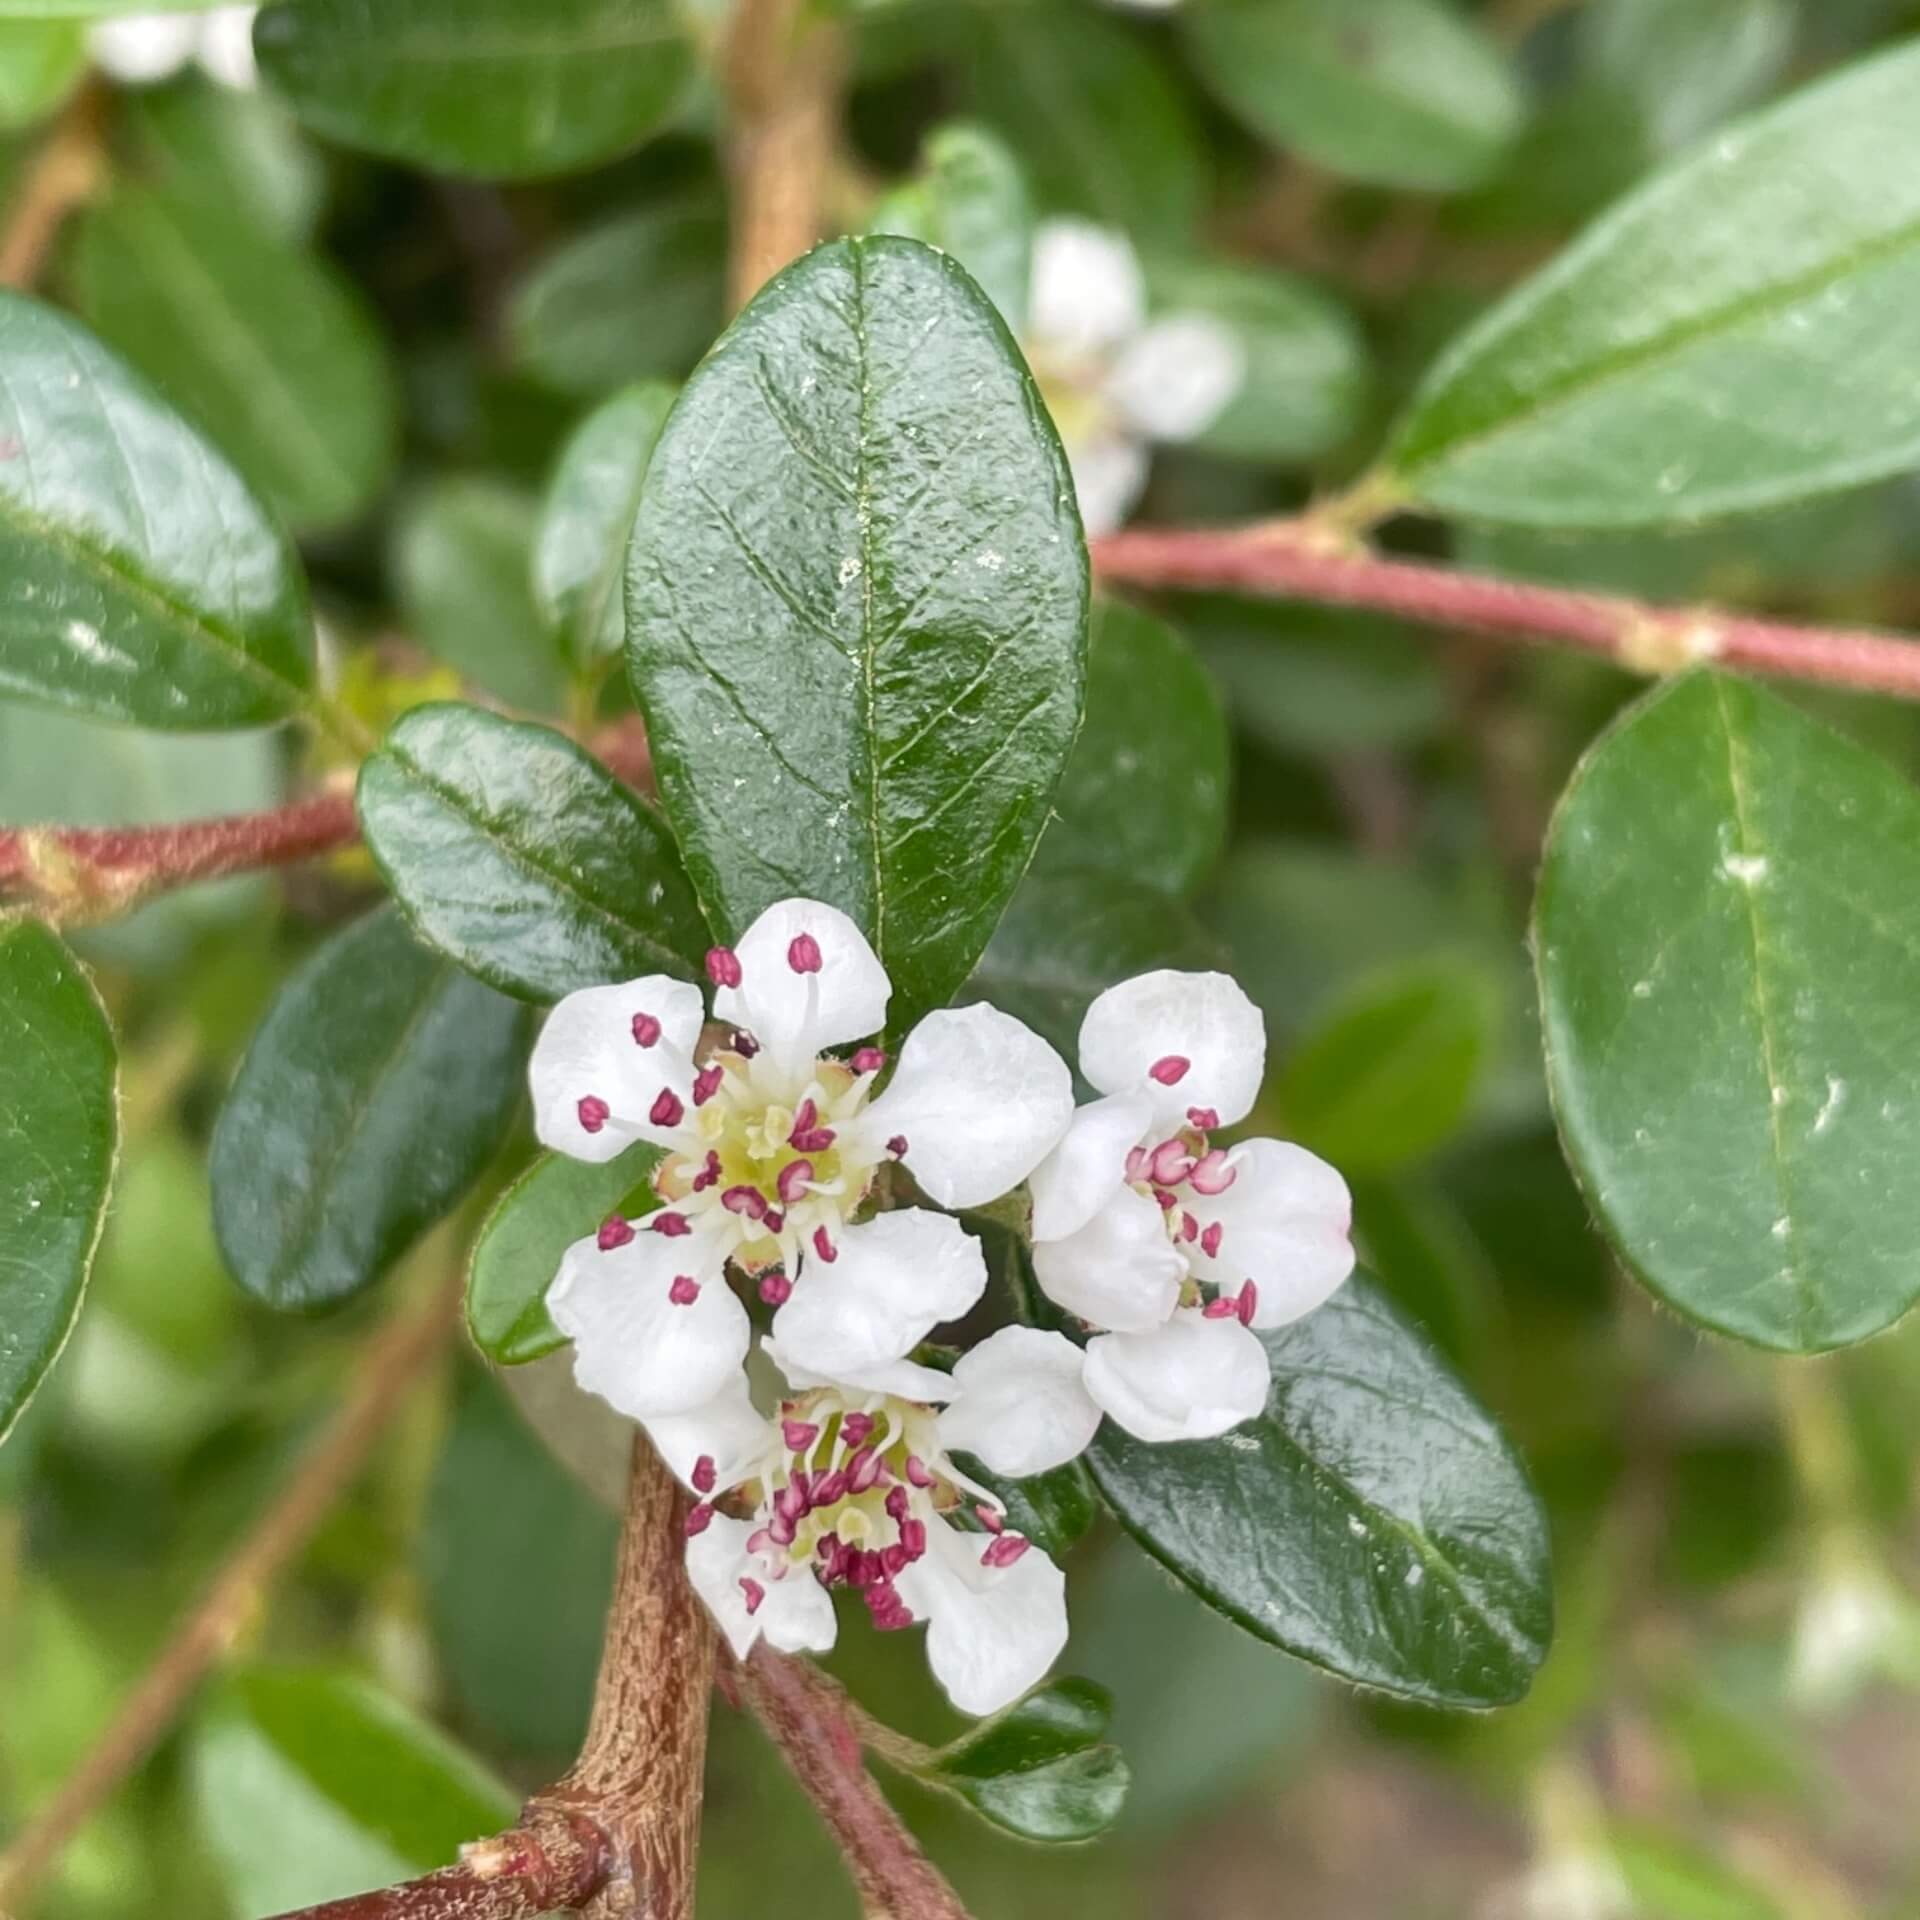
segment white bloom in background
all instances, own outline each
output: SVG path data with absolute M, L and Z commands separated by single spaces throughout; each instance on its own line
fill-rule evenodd
M 707 958 L 723 1040 L 703 1048 L 704 998 L 695 986 L 660 975 L 572 994 L 556 1006 L 535 1049 L 530 1071 L 537 1133 L 544 1144 L 582 1160 L 605 1162 L 638 1140 L 668 1149 L 653 1182 L 665 1205 L 636 1224 L 617 1216 L 568 1250 L 548 1300 L 557 1324 L 574 1339 L 579 1380 L 633 1418 L 681 1412 L 711 1397 L 746 1354 L 749 1322 L 724 1277 L 729 1260 L 757 1279 L 762 1300 L 780 1307 L 808 1272 L 864 1265 L 850 1243 L 887 1225 L 847 1226 L 882 1167 L 897 1159 L 942 1207 L 980 1206 L 1015 1188 L 1061 1137 L 1073 1113 L 1071 1075 L 1052 1048 L 1017 1020 L 985 1005 L 931 1013 L 909 1034 L 886 1092 L 871 1097 L 886 1057 L 871 1045 L 832 1055 L 882 1028 L 891 989 L 886 973 L 852 920 L 820 902 L 791 899 L 766 910 L 733 950 L 715 949 Z M 963 1241 L 959 1227 L 924 1215 Z
M 1032 1175 L 1034 1264 L 1038 1284 L 1056 1304 L 1103 1332 L 1086 1348 L 1085 1386 L 1093 1399 L 1127 1431 L 1148 1442 L 1211 1437 L 1260 1412 L 1270 1373 L 1264 1349 L 1250 1330 L 1287 1324 L 1324 1303 L 1353 1270 L 1350 1195 L 1338 1172 L 1297 1145 L 1263 1138 L 1215 1148 L 1209 1134 L 1245 1117 L 1259 1092 L 1266 1056 L 1263 1018 L 1238 985 L 1223 974 L 1159 971 L 1123 983 L 1098 996 L 1078 1037 L 1082 1073 L 1104 1097 L 1078 1110 L 1065 1138 Z
M 94 63 L 111 78 L 129 85 L 148 85 L 169 79 L 194 62 L 223 86 L 242 91 L 250 90 L 258 83 L 251 36 L 256 6 L 235 4 L 197 12 L 160 12 L 129 14 L 95 22 L 89 32 L 89 49 Z
M 1119 527 L 1145 483 L 1152 442 L 1182 442 L 1200 433 L 1217 418 L 1243 384 L 1246 358 L 1235 332 L 1210 315 L 1187 311 L 1148 322 L 1145 283 L 1137 257 L 1125 234 L 1080 220 L 1058 219 L 1041 223 L 1033 247 L 1028 313 L 1022 343 L 1070 458 L 1083 524 L 1091 537 Z
M 1794 1621 L 1787 1675 L 1788 1692 L 1799 1704 L 1817 1711 L 1842 1708 L 1878 1677 L 1920 1678 L 1920 1628 L 1904 1595 L 1871 1551 L 1846 1542 L 1833 1551 L 1804 1594 Z

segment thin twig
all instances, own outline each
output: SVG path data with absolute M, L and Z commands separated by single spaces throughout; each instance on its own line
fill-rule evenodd
M 366 1460 L 415 1383 L 443 1350 L 456 1324 L 464 1277 L 456 1274 L 424 1308 L 391 1320 L 370 1342 L 354 1370 L 352 1394 L 309 1449 L 294 1475 L 227 1561 L 83 1760 L 0 1858 L 0 1901 L 15 1900 L 51 1865 L 71 1837 L 164 1736 L 203 1677 L 247 1623 L 262 1592 L 309 1540 Z
M 82 82 L 57 116 L 26 172 L 0 229 L 0 286 L 25 291 L 37 285 L 66 219 L 97 192 L 105 175 L 105 125 L 109 94 L 104 82 L 92 76 Z

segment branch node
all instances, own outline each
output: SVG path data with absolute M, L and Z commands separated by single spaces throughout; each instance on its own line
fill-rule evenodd
M 1685 612 L 1675 614 L 1646 610 L 1634 612 L 1623 625 L 1616 648 L 1620 663 L 1631 671 L 1657 677 L 1669 676 L 1718 657 L 1725 648 L 1725 635 L 1719 622 L 1702 614 Z

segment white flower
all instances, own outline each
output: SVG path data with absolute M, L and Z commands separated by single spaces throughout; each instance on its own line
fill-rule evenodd
M 885 1347 L 918 1312 L 888 1261 L 896 1237 L 940 1229 L 946 1267 L 931 1255 L 909 1275 L 933 1309 L 956 1292 L 940 1283 L 979 1253 L 952 1222 L 914 1212 L 848 1227 L 882 1167 L 898 1159 L 935 1201 L 950 1208 L 983 1205 L 1017 1186 L 1064 1133 L 1073 1111 L 1070 1073 L 1050 1047 L 1017 1020 L 984 1005 L 929 1014 L 907 1038 L 887 1090 L 872 1098 L 886 1056 L 869 1044 L 832 1056 L 882 1028 L 891 989 L 886 973 L 852 920 L 820 902 L 791 900 L 767 909 L 735 948 L 708 955 L 721 1040 L 703 1046 L 704 1004 L 699 988 L 661 975 L 574 993 L 553 1009 L 529 1068 L 537 1133 L 544 1144 L 582 1160 L 606 1162 L 637 1140 L 668 1149 L 653 1182 L 666 1205 L 637 1224 L 616 1216 L 568 1251 L 548 1301 L 558 1325 L 574 1338 L 579 1380 L 635 1419 L 682 1412 L 708 1399 L 747 1353 L 749 1322 L 725 1281 L 729 1260 L 758 1279 L 762 1300 L 781 1307 L 806 1271 L 830 1275 L 844 1262 L 844 1286 L 811 1290 L 811 1315 L 844 1293 L 846 1327 Z M 899 1354 L 962 1307 L 927 1311 Z
M 1245 355 L 1236 333 L 1209 315 L 1185 311 L 1148 323 L 1144 277 L 1125 234 L 1076 219 L 1043 222 L 1035 235 L 1023 345 L 1069 454 L 1083 523 L 1090 536 L 1110 532 L 1120 525 L 1146 481 L 1149 442 L 1190 440 L 1215 420 L 1244 383 Z
M 1296 1145 L 1259 1138 L 1225 1149 L 1210 1145 L 1210 1132 L 1244 1118 L 1258 1095 L 1266 1043 L 1261 1014 L 1226 975 L 1161 971 L 1137 977 L 1103 993 L 1088 1010 L 1079 1038 L 1081 1071 L 1104 1097 L 1080 1109 L 1062 1142 L 1032 1175 L 1034 1266 L 1039 1285 L 1057 1305 L 1103 1331 L 1087 1347 L 1085 1389 L 1129 1433 L 1149 1441 L 1212 1437 L 1261 1411 L 1269 1384 L 1265 1351 L 1249 1329 L 1284 1325 L 1321 1305 L 1352 1272 L 1350 1195 L 1338 1172 Z
M 256 6 L 230 5 L 199 12 L 161 12 L 130 14 L 95 22 L 89 32 L 89 49 L 94 63 L 111 78 L 128 85 L 146 85 L 169 79 L 193 62 L 220 84 L 239 91 L 251 90 L 258 80 L 251 39 Z
M 1845 1706 L 1873 1680 L 1883 1676 L 1912 1680 L 1920 1653 L 1920 1633 L 1907 1600 L 1871 1551 L 1842 1540 L 1824 1556 L 1826 1561 L 1804 1594 L 1794 1621 L 1787 1676 L 1788 1692 L 1800 1704 L 1816 1711 Z

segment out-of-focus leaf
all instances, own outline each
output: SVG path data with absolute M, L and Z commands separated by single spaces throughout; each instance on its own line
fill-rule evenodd
M 1798 20 L 1794 0 L 1692 0 L 1678 7 L 1667 0 L 1597 0 L 1580 19 L 1587 70 L 1593 81 L 1632 106 L 1653 152 L 1673 151 L 1764 94 L 1782 74 L 1792 53 Z
M 201 77 L 127 93 L 118 103 L 138 164 L 169 193 L 211 202 L 291 243 L 310 238 L 326 195 L 326 175 L 321 158 L 285 110 L 262 93 L 234 90 Z
M 457 1198 L 498 1148 L 522 1094 L 528 1012 L 418 945 L 397 912 L 385 908 L 331 936 L 289 979 L 257 1032 L 219 1116 L 210 1150 L 215 1224 L 224 1255 L 239 1284 L 264 1303 L 284 1311 L 326 1307 L 368 1286 Z
M 434 703 L 406 714 L 361 768 L 356 803 L 369 847 L 421 939 L 495 987 L 522 998 L 548 1002 L 579 988 L 660 972 L 695 978 L 709 937 L 670 834 L 651 808 L 582 749 L 559 733 L 458 703 Z
M 28 127 L 57 107 L 73 88 L 87 64 L 86 32 L 81 23 L 57 20 L 13 20 L 0 13 L 0 132 Z
M 254 29 L 262 76 L 310 127 L 335 139 L 435 171 L 494 177 L 533 177 L 572 172 L 639 145 L 673 112 L 692 70 L 691 50 L 668 0 L 379 0 L 283 0 L 262 10 Z
M 311 633 L 302 575 L 285 536 L 223 459 L 145 383 L 71 318 L 28 298 L 0 295 L 0 352 L 9 376 L 0 400 L 0 619 L 0 693 L 154 728 L 196 730 L 258 725 L 281 719 L 303 703 L 311 675 Z
M 4 1437 L 64 1344 L 75 1322 L 104 1219 L 118 1132 L 115 1047 L 104 1011 L 85 976 L 54 934 L 33 920 L 0 927 L 0 1439 Z
M 1700 673 L 1660 689 L 1637 705 L 1588 755 L 1554 818 L 1536 905 L 1535 936 L 1548 1071 L 1563 1139 L 1591 1206 L 1638 1278 L 1685 1317 L 1771 1349 L 1811 1353 L 1862 1339 L 1893 1323 L 1920 1297 L 1920 1197 L 1907 1177 L 1920 1115 L 1920 1069 L 1908 1040 L 1920 981 L 1920 799 L 1894 770 L 1772 695 L 1739 680 Z
M 545 502 L 533 552 L 534 590 L 543 615 L 559 630 L 570 657 L 578 664 L 619 652 L 624 638 L 623 583 L 626 551 L 648 463 L 676 393 L 662 382 L 645 382 L 626 388 L 603 403 L 583 421 L 562 450 Z
M 1025 320 L 1034 219 L 1025 179 L 1018 161 L 998 138 L 983 128 L 957 123 L 936 131 L 927 141 L 917 178 L 884 198 L 867 224 L 870 232 L 902 234 L 942 249 L 960 262 L 1017 332 Z
M 640 1142 L 609 1163 L 592 1164 L 549 1153 L 537 1161 L 503 1194 L 476 1238 L 469 1270 L 466 1304 L 468 1325 L 477 1346 L 489 1359 L 503 1365 L 522 1365 L 555 1351 L 566 1342 L 547 1311 L 545 1298 L 567 1246 L 591 1233 L 614 1211 L 638 1219 L 660 1205 L 649 1180 L 660 1151 Z
M 1649 181 L 1469 331 L 1436 366 L 1400 426 L 1389 466 L 1413 498 L 1442 511 L 1538 525 L 1632 526 L 1761 508 L 1901 471 L 1920 459 L 1920 387 L 1895 343 L 1920 281 L 1919 119 L 1910 108 L 1920 77 L 1920 47 L 1905 44 L 1851 67 L 1714 138 Z M 1803 213 L 1810 181 L 1818 183 L 1818 219 Z
M 635 528 L 628 583 L 628 663 L 649 727 L 663 802 L 717 935 L 730 938 L 774 900 L 805 893 L 842 907 L 864 928 L 893 979 L 893 1023 L 945 1002 L 977 959 L 1032 854 L 1080 720 L 1086 642 L 1087 566 L 1063 452 L 1002 321 L 958 265 L 911 239 L 872 235 L 820 247 L 776 278 L 745 311 L 690 380 L 654 451 Z
M 1660 1915 L 1663 1920 L 1788 1920 L 1787 1912 L 1763 1887 L 1681 1840 L 1640 1827 L 1623 1827 L 1610 1834 L 1607 1847 L 1637 1911 Z
M 80 223 L 74 265 L 78 307 L 100 334 L 213 438 L 253 484 L 297 528 L 331 527 L 363 510 L 385 479 L 395 451 L 395 395 L 379 334 L 356 294 L 309 253 L 211 201 L 124 186 Z
M 201 1825 L 220 1867 L 235 1911 L 246 1914 L 276 1913 L 396 1883 L 453 1862 L 461 1846 L 512 1825 L 517 1798 L 474 1760 L 390 1697 L 360 1680 L 318 1669 L 254 1668 L 228 1681 L 195 1730 L 191 1752 L 192 1789 Z
M 1196 67 L 1217 96 L 1256 132 L 1350 178 L 1419 190 L 1452 191 L 1484 178 L 1520 125 L 1522 97 L 1497 48 L 1444 0 L 1211 0 L 1181 12 L 1185 40 Z

